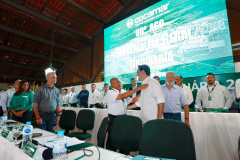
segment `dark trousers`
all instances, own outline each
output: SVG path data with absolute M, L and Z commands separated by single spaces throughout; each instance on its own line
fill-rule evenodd
M 87 108 L 88 108 L 88 102 L 80 102 L 80 107 L 84 106 L 82 107 Z
M 37 124 L 37 127 L 42 129 L 45 130 L 52 132 L 53 132 L 53 128 L 56 117 L 56 114 L 48 115 L 50 114 L 44 113 L 40 113 L 41 118 L 43 123 L 42 125 Z
M 181 113 L 163 113 L 164 117 L 164 119 L 175 120 L 181 121 Z
M 22 115 L 22 117 L 17 117 L 13 112 L 12 118 L 13 120 L 24 123 L 25 124 L 27 123 L 25 122 L 32 121 L 33 111 L 25 111 Z
M 77 103 L 70 103 L 71 107 L 77 107 Z
M 116 150 L 113 146 L 111 140 L 111 135 L 113 123 L 115 118 L 119 116 L 111 115 L 112 114 L 108 114 L 109 121 L 108 124 L 107 133 L 108 131 L 108 137 L 106 145 L 106 149 L 113 151 L 117 151 Z M 128 152 L 124 152 L 120 150 L 119 152 L 123 154 L 129 155 L 128 154 L 130 153 Z M 123 115 L 118 115 L 121 116 Z
M 95 103 L 97 104 L 92 104 L 91 103 L 90 108 L 93 108 L 95 105 L 96 108 L 100 108 L 103 109 L 103 107 L 99 104 L 101 103 Z
M 0 108 L 0 116 L 3 116 L 3 110 L 1 105 Z

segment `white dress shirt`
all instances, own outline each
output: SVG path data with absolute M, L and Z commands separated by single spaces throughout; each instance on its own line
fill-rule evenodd
M 127 110 L 128 103 L 129 104 L 132 100 L 133 99 L 129 97 L 125 99 L 116 100 L 117 97 L 119 93 L 119 91 L 113 88 L 114 89 L 110 90 L 104 98 L 104 100 L 107 104 L 108 108 L 108 113 L 112 115 L 119 116 L 117 115 L 122 115 L 126 114 Z M 121 93 L 127 92 L 125 91 L 121 91 Z
M 69 104 L 69 100 L 70 96 L 68 94 L 64 94 L 62 95 L 63 103 L 61 104 Z
M 157 119 L 158 109 L 158 104 L 166 102 L 159 82 L 154 79 L 150 79 L 152 78 L 149 76 L 141 83 L 144 84 L 149 84 L 149 86 L 141 91 L 141 94 L 138 100 L 135 104 L 139 107 L 141 107 L 141 117 L 143 124 L 150 120 Z
M 1 97 L 1 105 L 0 106 L 2 106 L 3 111 L 7 111 L 7 109 L 9 106 L 11 99 L 13 95 L 16 91 L 16 89 L 15 88 L 11 88 L 11 89 L 6 90 L 8 91 L 2 92 Z
M 103 90 L 105 91 L 101 92 L 100 97 L 100 102 L 104 104 L 106 104 L 106 102 L 104 100 L 105 95 L 106 96 L 109 91 L 110 90 L 107 91 Z
M 137 92 L 135 92 L 132 96 L 132 98 L 135 98 L 137 96 Z M 136 88 L 137 88 L 137 84 L 134 88 L 132 85 L 132 90 Z
M 231 106 L 233 101 L 233 97 L 232 95 L 227 88 L 228 87 L 223 86 L 219 84 L 216 84 L 216 86 L 211 86 L 211 87 L 207 85 L 199 89 L 198 93 L 197 94 L 196 101 L 199 107 L 199 109 L 202 109 L 202 107 L 207 108 L 216 108 L 229 109 Z M 210 102 L 208 99 L 209 97 L 209 93 L 207 87 L 208 86 L 209 88 L 211 98 Z M 212 88 L 214 87 L 214 89 Z M 212 90 L 213 89 L 213 92 Z
M 79 102 L 78 98 L 77 100 L 78 92 L 76 91 L 72 92 L 72 90 L 69 94 L 69 102 L 70 104 Z
M 189 87 L 184 84 L 183 83 L 181 87 L 183 91 L 186 98 L 187 98 L 188 104 L 189 106 L 193 101 L 193 97 L 192 92 L 190 88 L 191 87 Z
M 236 82 L 236 98 L 239 99 L 240 97 L 240 79 L 237 79 Z
M 90 106 L 92 104 L 100 103 L 100 92 L 97 90 L 93 91 L 95 92 L 90 91 L 89 94 L 89 102 Z

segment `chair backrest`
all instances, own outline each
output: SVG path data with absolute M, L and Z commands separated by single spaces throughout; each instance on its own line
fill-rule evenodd
M 119 149 L 123 151 L 129 152 L 130 151 L 138 151 L 139 149 L 139 142 L 141 134 L 142 128 L 142 122 L 140 118 L 133 116 L 126 115 L 122 116 L 116 117 L 113 123 L 111 134 L 111 141 L 114 148 Z
M 76 116 L 76 112 L 72 110 L 65 110 L 61 112 L 63 113 L 62 114 L 59 121 L 59 125 L 61 128 L 66 130 L 66 133 L 69 133 L 69 130 L 73 130 L 75 127 Z
M 105 137 L 106 135 L 108 124 L 108 117 L 105 117 L 102 122 L 99 128 L 97 136 L 98 146 L 104 148 Z
M 82 109 L 84 110 L 80 110 L 77 117 L 76 124 L 76 125 L 78 129 L 82 129 L 85 134 L 87 130 L 89 130 L 93 129 L 95 117 L 95 112 L 91 110 L 87 109 Z
M 191 130 L 186 124 L 179 121 L 157 119 L 159 120 L 154 120 L 147 122 L 144 126 L 141 137 L 139 149 L 139 153 L 140 155 L 144 155 L 163 158 L 167 158 L 181 160 L 194 160 L 196 159 L 194 142 L 193 135 Z

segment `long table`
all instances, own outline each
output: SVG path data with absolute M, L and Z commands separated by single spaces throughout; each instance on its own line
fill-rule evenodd
M 10 142 L 6 139 L 1 136 L 0 137 L 0 159 L 3 160 L 33 160 L 33 159 L 23 152 L 16 146 L 15 146 Z M 99 152 L 100 152 L 100 160 L 111 160 L 115 159 L 117 160 L 118 158 L 122 159 L 125 155 L 107 150 L 99 147 L 98 149 L 94 146 L 90 146 L 92 147 L 87 147 L 88 150 L 92 150 L 93 151 L 93 155 L 88 157 L 88 155 L 80 159 L 83 160 L 97 160 L 99 156 Z M 43 129 L 34 128 L 33 131 L 33 133 L 42 133 L 42 136 L 34 138 L 32 139 L 38 140 L 55 136 L 57 135 L 54 133 L 42 130 Z M 67 153 L 68 158 L 66 159 L 71 160 L 75 159 L 84 154 L 82 149 L 78 151 L 75 151 L 68 154 Z M 42 153 L 46 148 L 40 145 L 38 145 L 38 149 L 34 158 L 36 160 L 43 160 L 42 155 Z M 87 152 L 88 154 L 90 153 L 88 152 Z M 20 142 L 19 140 L 18 143 Z
M 238 138 L 240 135 L 240 114 L 236 113 L 216 113 L 194 112 L 190 112 L 190 123 L 191 127 L 194 137 L 196 154 L 197 160 L 216 160 L 220 159 L 229 160 L 238 160 Z M 97 145 L 97 133 L 101 123 L 104 117 L 107 117 L 108 113 L 106 109 L 101 109 L 91 108 L 95 113 L 95 121 L 93 130 L 87 132 L 93 134 L 90 142 Z M 140 117 L 140 111 L 134 110 L 128 110 L 126 114 Z M 63 107 L 60 109 L 73 110 L 77 113 L 84 108 Z M 54 129 L 57 131 L 62 129 L 57 124 Z M 71 130 L 70 133 L 80 131 L 80 130 L 75 127 L 74 130 Z M 184 114 L 182 111 L 182 121 L 184 121 Z

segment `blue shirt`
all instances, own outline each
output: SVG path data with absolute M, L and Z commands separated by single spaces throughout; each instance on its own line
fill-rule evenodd
M 83 91 L 85 92 L 81 91 L 80 92 L 77 97 L 79 100 L 80 98 L 80 103 L 85 102 L 87 103 L 88 102 L 89 92 L 88 90 Z
M 187 99 L 186 98 L 182 89 L 178 86 L 174 84 L 172 88 L 169 90 L 166 85 L 162 85 L 162 91 L 165 98 L 164 113 L 180 113 L 181 111 L 181 105 L 187 105 L 188 103 Z

